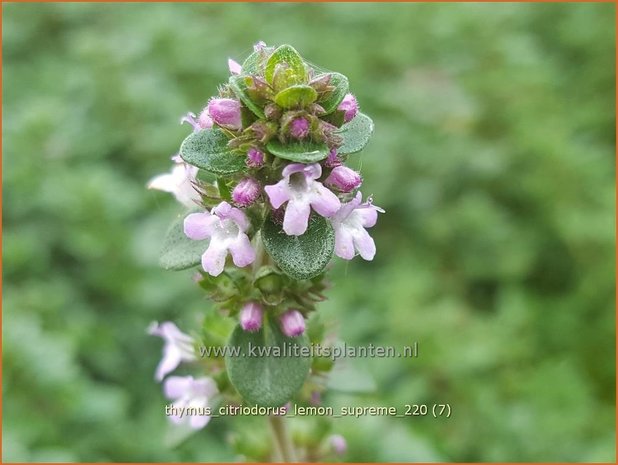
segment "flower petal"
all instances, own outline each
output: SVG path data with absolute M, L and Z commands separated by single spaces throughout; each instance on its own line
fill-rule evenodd
M 283 224 L 283 229 L 287 235 L 292 235 L 296 236 L 304 234 L 307 230 L 310 211 L 310 205 L 305 201 L 293 199 L 288 202 L 286 207 Z
M 170 193 L 174 193 L 177 187 L 175 178 L 173 174 L 167 173 L 156 176 L 151 179 L 147 185 L 148 189 L 153 189 L 162 191 Z
M 155 378 L 158 382 L 162 381 L 165 376 L 176 369 L 182 360 L 182 352 L 179 347 L 173 344 L 166 344 L 164 348 L 163 355 L 161 360 L 156 369 Z
M 243 267 L 253 263 L 256 257 L 255 252 L 246 234 L 239 234 L 238 238 L 229 244 L 229 249 L 231 253 L 234 264 L 239 267 Z
M 331 191 L 318 182 L 314 182 L 314 190 L 311 196 L 311 205 L 316 212 L 325 217 L 329 217 L 335 214 L 341 208 L 341 203 L 337 196 Z
M 378 211 L 372 206 L 365 208 L 358 208 L 355 212 L 360 218 L 362 226 L 366 228 L 372 227 L 376 224 L 378 216 Z
M 211 236 L 213 232 L 213 227 L 220 220 L 216 217 L 207 212 L 202 213 L 194 213 L 187 216 L 184 221 L 184 232 L 187 237 L 193 240 L 202 240 Z
M 359 228 L 353 232 L 353 237 L 354 245 L 360 254 L 363 259 L 370 261 L 374 258 L 376 251 L 376 247 L 374 241 L 365 229 Z
M 186 376 L 182 377 L 178 376 L 169 376 L 165 381 L 163 385 L 163 389 L 165 397 L 171 400 L 181 399 L 184 396 L 188 395 L 191 391 L 194 381 L 192 376 Z
M 212 240 L 208 248 L 202 256 L 202 268 L 212 276 L 217 276 L 221 274 L 224 268 L 227 255 L 227 247 L 219 241 Z
M 290 200 L 290 193 L 287 184 L 287 180 L 283 179 L 274 185 L 265 186 L 264 189 L 269 198 L 272 207 L 276 209 L 281 207 L 284 203 Z
M 349 229 L 342 225 L 338 226 L 340 227 L 335 228 L 335 254 L 339 257 L 348 260 L 352 260 L 355 254 L 353 238 L 352 234 Z

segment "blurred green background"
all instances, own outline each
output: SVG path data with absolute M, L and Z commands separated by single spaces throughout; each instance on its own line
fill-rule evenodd
M 225 441 L 237 420 L 217 420 L 178 448 L 168 448 L 161 390 L 152 377 L 161 352 L 161 341 L 144 333 L 150 320 L 173 319 L 187 330 L 209 305 L 186 273 L 163 272 L 156 264 L 166 226 L 180 210 L 170 195 L 145 190 L 147 179 L 170 168 L 169 159 L 190 129 L 177 123 L 183 112 L 199 111 L 227 75 L 226 57 L 244 58 L 259 39 L 271 44 L 291 43 L 312 63 L 347 74 L 364 111 L 376 121 L 375 137 L 357 161 L 366 179 L 362 190 L 387 210 L 373 230 L 379 252 L 374 262 L 335 263 L 331 298 L 320 311 L 349 344 L 421 345 L 419 359 L 362 359 L 362 369 L 375 378 L 377 392 L 358 396 L 329 394 L 325 405 L 394 405 L 423 402 L 452 404 L 453 418 L 371 418 L 335 420 L 334 429 L 349 440 L 348 461 L 614 461 L 615 457 L 615 204 L 615 5 L 605 4 L 7 4 L 3 5 L 3 259 L 3 457 L 5 461 L 212 461 L 237 459 Z

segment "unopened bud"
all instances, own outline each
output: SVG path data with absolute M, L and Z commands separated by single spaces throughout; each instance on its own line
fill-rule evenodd
M 285 313 L 280 316 L 280 322 L 281 328 L 284 334 L 289 337 L 294 337 L 299 336 L 303 334 L 305 330 L 305 321 L 303 315 L 299 311 L 294 309 L 290 309 Z
M 254 178 L 245 178 L 237 184 L 232 193 L 232 199 L 234 203 L 242 207 L 247 207 L 254 203 L 260 195 L 260 185 Z
M 259 330 L 261 328 L 263 319 L 263 310 L 261 306 L 257 303 L 253 302 L 248 302 L 242 307 L 240 314 L 240 324 L 243 330 L 250 332 L 254 332 Z

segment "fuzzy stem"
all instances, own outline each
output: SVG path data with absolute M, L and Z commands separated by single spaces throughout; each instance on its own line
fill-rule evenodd
M 274 442 L 276 451 L 281 453 L 276 455 L 281 455 L 282 461 L 288 463 L 297 462 L 293 444 L 287 430 L 283 416 L 271 415 L 269 417 L 269 421 L 273 435 Z

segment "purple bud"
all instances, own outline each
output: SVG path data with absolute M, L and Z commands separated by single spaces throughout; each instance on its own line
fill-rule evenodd
M 240 102 L 234 99 L 222 98 L 215 98 L 210 101 L 208 105 L 208 112 L 216 124 L 232 130 L 238 130 L 242 128 L 241 115 Z
M 311 405 L 318 406 L 321 404 L 321 395 L 319 391 L 312 391 L 310 401 L 309 401 Z
M 325 161 L 325 166 L 328 168 L 333 168 L 341 165 L 342 163 L 337 154 L 337 150 L 335 149 L 331 149 L 327 158 Z
M 289 337 L 294 337 L 299 336 L 303 334 L 305 330 L 305 323 L 303 315 L 297 310 L 291 309 L 285 313 L 280 316 L 280 322 L 281 328 L 284 334 Z
M 261 306 L 257 303 L 253 302 L 247 302 L 242 308 L 240 314 L 240 324 L 243 330 L 250 332 L 254 332 L 259 330 L 262 326 L 263 314 L 263 310 Z
M 358 187 L 362 184 L 362 179 L 359 173 L 345 166 L 341 165 L 334 168 L 326 179 L 324 183 L 342 192 L 346 193 L 350 192 Z
M 344 98 L 339 105 L 337 109 L 344 112 L 344 122 L 346 123 L 350 121 L 357 115 L 358 109 L 358 104 L 355 97 L 351 94 L 348 93 Z
M 260 185 L 254 178 L 245 178 L 237 184 L 232 193 L 232 199 L 234 203 L 242 207 L 247 207 L 254 203 L 260 195 Z
M 247 155 L 246 163 L 249 167 L 253 168 L 257 168 L 262 167 L 265 161 L 265 157 L 264 153 L 260 150 L 253 147 L 248 150 Z
M 253 47 L 256 52 L 264 49 L 265 47 L 266 49 L 266 43 L 263 41 L 259 41 Z
M 340 435 L 336 434 L 335 435 L 331 435 L 329 439 L 330 445 L 335 453 L 341 455 L 345 453 L 347 449 L 347 443 L 344 437 Z
M 307 137 L 309 133 L 309 121 L 304 118 L 300 117 L 295 119 L 291 122 L 290 129 L 290 135 L 294 138 L 299 140 L 303 139 Z

